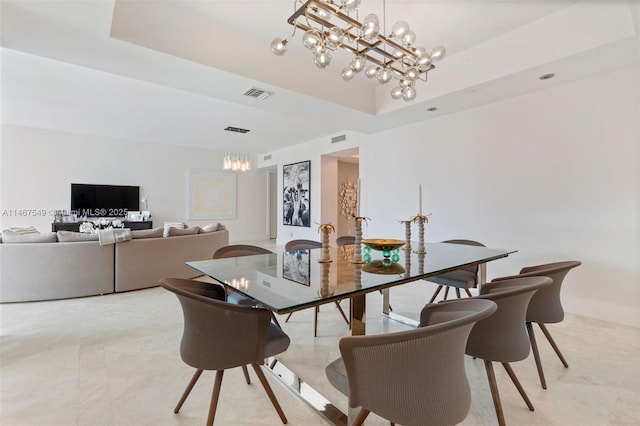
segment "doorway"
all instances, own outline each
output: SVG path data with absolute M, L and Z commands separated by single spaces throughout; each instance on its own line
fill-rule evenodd
M 322 223 L 332 223 L 335 228 L 335 234 L 331 238 L 348 235 L 355 236 L 355 223 L 353 219 L 351 210 L 355 205 L 355 196 L 359 174 L 359 149 L 358 147 L 323 155 L 322 160 L 321 202 L 322 208 L 321 217 Z
M 268 239 L 276 239 L 277 237 L 278 202 L 277 204 L 278 195 L 277 174 L 277 170 L 275 167 L 267 170 L 268 184 L 267 210 L 268 214 L 267 221 Z

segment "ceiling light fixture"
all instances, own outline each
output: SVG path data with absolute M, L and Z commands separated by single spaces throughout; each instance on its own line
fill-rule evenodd
M 391 90 L 391 98 L 412 101 L 416 96 L 415 83 L 418 79 L 427 82 L 427 72 L 435 68 L 433 62 L 441 60 L 446 54 L 445 47 L 437 46 L 429 51 L 424 47 L 415 45 L 416 36 L 405 21 L 399 21 L 394 24 L 391 33 L 386 36 L 386 4 L 383 0 L 382 34 L 378 15 L 371 13 L 366 15 L 362 21 L 358 21 L 358 10 L 361 0 L 294 0 L 294 12 L 287 22 L 295 27 L 289 38 L 294 36 L 298 27 L 305 32 L 302 38 L 303 45 L 313 52 L 316 67 L 323 69 L 330 65 L 332 60 L 331 52 L 341 48 L 353 54 L 353 61 L 342 70 L 342 77 L 346 82 L 362 71 L 370 79 L 377 78 L 380 84 L 386 84 L 395 78 L 399 84 Z M 274 54 L 281 56 L 287 52 L 288 38 L 275 38 L 270 45 Z M 303 5 L 296 10 L 298 3 Z
M 223 170 L 236 172 L 237 171 L 244 172 L 249 171 L 252 169 L 250 160 L 247 153 L 243 155 L 238 151 L 233 152 L 229 149 L 227 149 L 223 158 Z M 249 132 L 250 130 L 233 127 L 230 126 L 224 129 L 226 131 L 244 134 Z

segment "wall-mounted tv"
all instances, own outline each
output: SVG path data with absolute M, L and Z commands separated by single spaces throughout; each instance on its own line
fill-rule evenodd
M 122 217 L 127 216 L 128 211 L 139 211 L 140 194 L 139 186 L 104 185 L 84 184 L 71 183 L 71 210 L 75 212 L 78 216 L 97 217 Z

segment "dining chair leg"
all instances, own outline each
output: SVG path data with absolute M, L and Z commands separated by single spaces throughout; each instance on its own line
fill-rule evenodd
M 283 424 L 286 424 L 288 421 L 275 395 L 272 390 L 260 366 L 256 363 L 252 363 L 252 366 L 271 402 L 278 414 Z
M 456 295 L 459 300 L 461 297 L 461 293 L 459 288 L 455 288 Z
M 281 328 L 281 326 L 275 315 L 273 311 L 270 311 L 272 320 L 277 327 Z M 291 315 L 290 313 L 289 316 Z M 288 317 L 287 318 L 288 320 Z
M 465 288 L 466 289 L 464 289 L 468 297 L 473 297 L 472 292 L 471 294 L 470 290 Z
M 242 368 L 245 379 L 247 384 L 251 384 L 249 373 L 247 368 L 246 365 L 243 365 Z
M 449 286 L 446 286 L 445 290 L 444 299 L 442 300 L 447 300 L 448 295 L 450 288 Z
M 207 426 L 212 426 L 213 424 L 217 406 L 219 396 L 222 382 L 223 378 L 224 370 L 217 370 L 216 374 L 209 412 L 207 422 Z
M 540 380 L 542 388 L 547 390 L 547 387 L 542 365 L 536 341 L 534 332 L 533 327 L 531 322 L 526 322 L 526 328 L 529 336 L 530 342 L 536 365 Z
M 534 407 L 531 402 L 514 372 L 509 363 L 503 362 L 502 364 L 514 384 L 525 402 L 528 407 L 530 411 L 534 411 Z
M 503 411 L 499 394 L 495 377 L 492 361 L 484 360 L 485 367 L 487 374 L 490 388 L 499 424 L 499 426 L 505 426 L 505 423 Z
M 315 306 L 314 311 L 314 337 L 317 337 L 318 316 L 319 310 L 319 306 Z
M 289 312 L 289 314 L 285 320 L 285 322 L 288 322 L 291 317 L 293 313 L 292 311 L 290 314 Z
M 352 426 L 361 426 L 363 425 L 365 420 L 368 416 L 370 412 L 370 411 L 364 408 L 361 409 L 361 410 L 354 421 Z
M 345 314 L 341 306 L 338 301 L 335 301 L 335 303 L 340 313 L 347 324 L 349 324 L 349 320 Z
M 195 384 L 197 382 L 203 371 L 202 369 L 197 369 L 180 399 L 177 405 L 174 410 L 174 413 L 178 413 L 183 404 L 186 400 L 191 391 Z
M 555 342 L 547 328 L 546 328 L 545 324 L 541 323 L 537 323 L 538 325 L 541 329 L 557 355 L 561 361 L 565 368 L 568 368 L 569 366 L 567 362 L 563 356 Z
M 442 290 L 443 286 L 444 285 L 438 285 L 437 289 L 436 290 L 432 296 L 428 303 L 430 304 L 433 303 L 440 291 Z

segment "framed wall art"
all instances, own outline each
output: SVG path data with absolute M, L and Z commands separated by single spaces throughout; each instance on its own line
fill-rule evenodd
M 283 166 L 283 225 L 310 227 L 310 169 L 311 161 L 305 161 Z
M 199 170 L 190 170 L 188 180 L 188 212 L 187 216 L 190 220 L 213 219 L 236 219 L 236 174 L 227 172 Z

